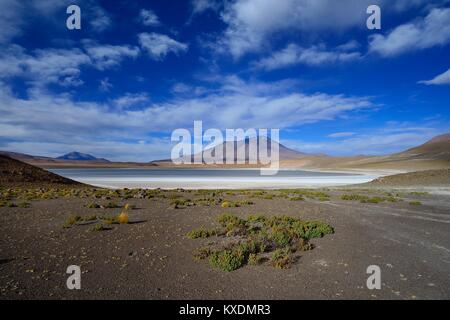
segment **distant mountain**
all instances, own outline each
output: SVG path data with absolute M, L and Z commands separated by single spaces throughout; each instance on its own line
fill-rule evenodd
M 248 138 L 242 141 L 226 141 L 216 146 L 203 150 L 203 160 L 207 154 L 213 157 L 222 150 L 223 159 L 223 163 L 225 163 L 227 151 L 234 156 L 234 162 L 241 162 L 249 163 L 249 150 L 253 150 L 258 151 L 263 142 L 267 147 L 267 155 L 270 157 L 272 150 L 278 148 L 279 156 L 279 160 L 287 160 L 296 159 L 307 154 L 289 148 L 267 137 L 261 137 L 257 138 Z M 195 155 L 184 157 L 185 162 L 193 161 Z M 243 148 L 243 156 L 237 152 L 239 147 L 239 149 Z M 157 161 L 160 162 L 167 162 L 167 160 Z M 265 152 L 261 153 L 265 155 Z
M 371 169 L 377 169 L 403 171 L 412 171 L 450 168 L 450 134 L 445 134 L 436 137 L 421 145 L 398 153 L 382 156 L 361 156 L 337 157 L 315 154 L 307 154 L 290 149 L 279 143 L 268 139 L 267 144 L 270 153 L 273 146 L 278 145 L 281 167 L 288 168 L 323 169 L 358 169 L 362 170 Z M 114 162 L 77 152 L 72 152 L 66 155 L 56 158 L 29 155 L 5 151 L 0 151 L 0 155 L 5 155 L 24 162 L 44 168 L 74 168 L 78 167 L 107 168 L 121 168 L 162 167 L 175 167 L 170 159 L 154 161 L 147 163 L 123 162 Z M 222 148 L 224 156 L 227 149 L 236 151 L 238 147 L 236 142 L 226 142 L 203 151 L 209 153 L 213 156 Z M 250 147 L 259 148 L 262 138 L 244 140 L 245 156 L 239 162 L 244 159 L 246 164 L 243 166 L 248 166 L 248 151 Z M 192 160 L 194 156 L 188 156 L 187 160 Z M 234 159 L 236 161 L 238 157 L 236 155 Z
M 60 160 L 79 161 L 94 161 L 109 162 L 108 160 L 101 158 L 97 158 L 89 154 L 79 153 L 81 152 L 72 151 L 74 152 L 71 152 L 56 158 L 56 159 Z

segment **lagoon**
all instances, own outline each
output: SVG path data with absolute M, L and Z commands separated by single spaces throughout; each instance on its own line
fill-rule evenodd
M 181 169 L 177 168 L 163 169 L 146 169 L 100 168 L 78 168 L 76 169 L 50 169 L 48 170 L 62 176 L 84 183 L 100 187 L 113 188 L 146 188 L 151 189 L 155 188 L 172 189 L 176 188 L 193 189 L 245 189 L 249 188 L 268 189 L 291 188 L 338 186 L 368 182 L 380 176 L 375 174 L 353 173 L 311 171 L 292 169 L 283 169 L 273 176 L 262 176 L 259 169 Z

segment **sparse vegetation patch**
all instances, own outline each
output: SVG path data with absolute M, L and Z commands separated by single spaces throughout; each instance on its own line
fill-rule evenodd
M 186 236 L 191 239 L 217 237 L 223 245 L 211 245 L 200 249 L 194 253 L 195 259 L 200 260 L 208 259 L 210 266 L 229 272 L 237 269 L 247 264 L 258 265 L 264 260 L 269 260 L 274 267 L 283 269 L 289 267 L 295 260 L 294 254 L 298 251 L 307 251 L 313 249 L 313 245 L 309 243 L 309 239 L 321 237 L 327 234 L 334 233 L 334 229 L 326 223 L 318 221 L 306 221 L 286 216 L 276 216 L 268 218 L 262 215 L 251 215 L 246 219 L 230 214 L 223 214 L 216 219 L 220 227 L 210 230 L 202 228 L 189 232 Z

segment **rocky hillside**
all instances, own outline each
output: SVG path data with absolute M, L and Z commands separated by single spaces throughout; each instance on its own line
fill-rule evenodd
M 57 175 L 45 170 L 22 162 L 0 154 L 0 187 L 30 186 L 43 187 L 51 185 L 78 186 L 83 186 L 83 184 L 77 182 Z

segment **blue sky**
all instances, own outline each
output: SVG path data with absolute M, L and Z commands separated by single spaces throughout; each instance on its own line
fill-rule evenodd
M 164 1 L 128 1 L 0 0 L 0 149 L 39 155 L 55 156 L 75 150 L 114 160 L 146 161 L 169 157 L 171 148 L 170 135 L 175 128 L 192 128 L 194 120 L 202 120 L 205 128 L 279 128 L 281 142 L 290 147 L 306 152 L 336 155 L 383 154 L 399 151 L 421 143 L 438 134 L 450 132 L 448 112 L 450 96 L 450 1 L 400 0 L 369 0 L 313 1 L 304 0 Z M 382 30 L 370 30 L 366 28 L 367 7 L 372 4 L 381 5 Z M 81 30 L 67 30 L 66 25 L 66 7 L 75 3 L 81 7 Z

